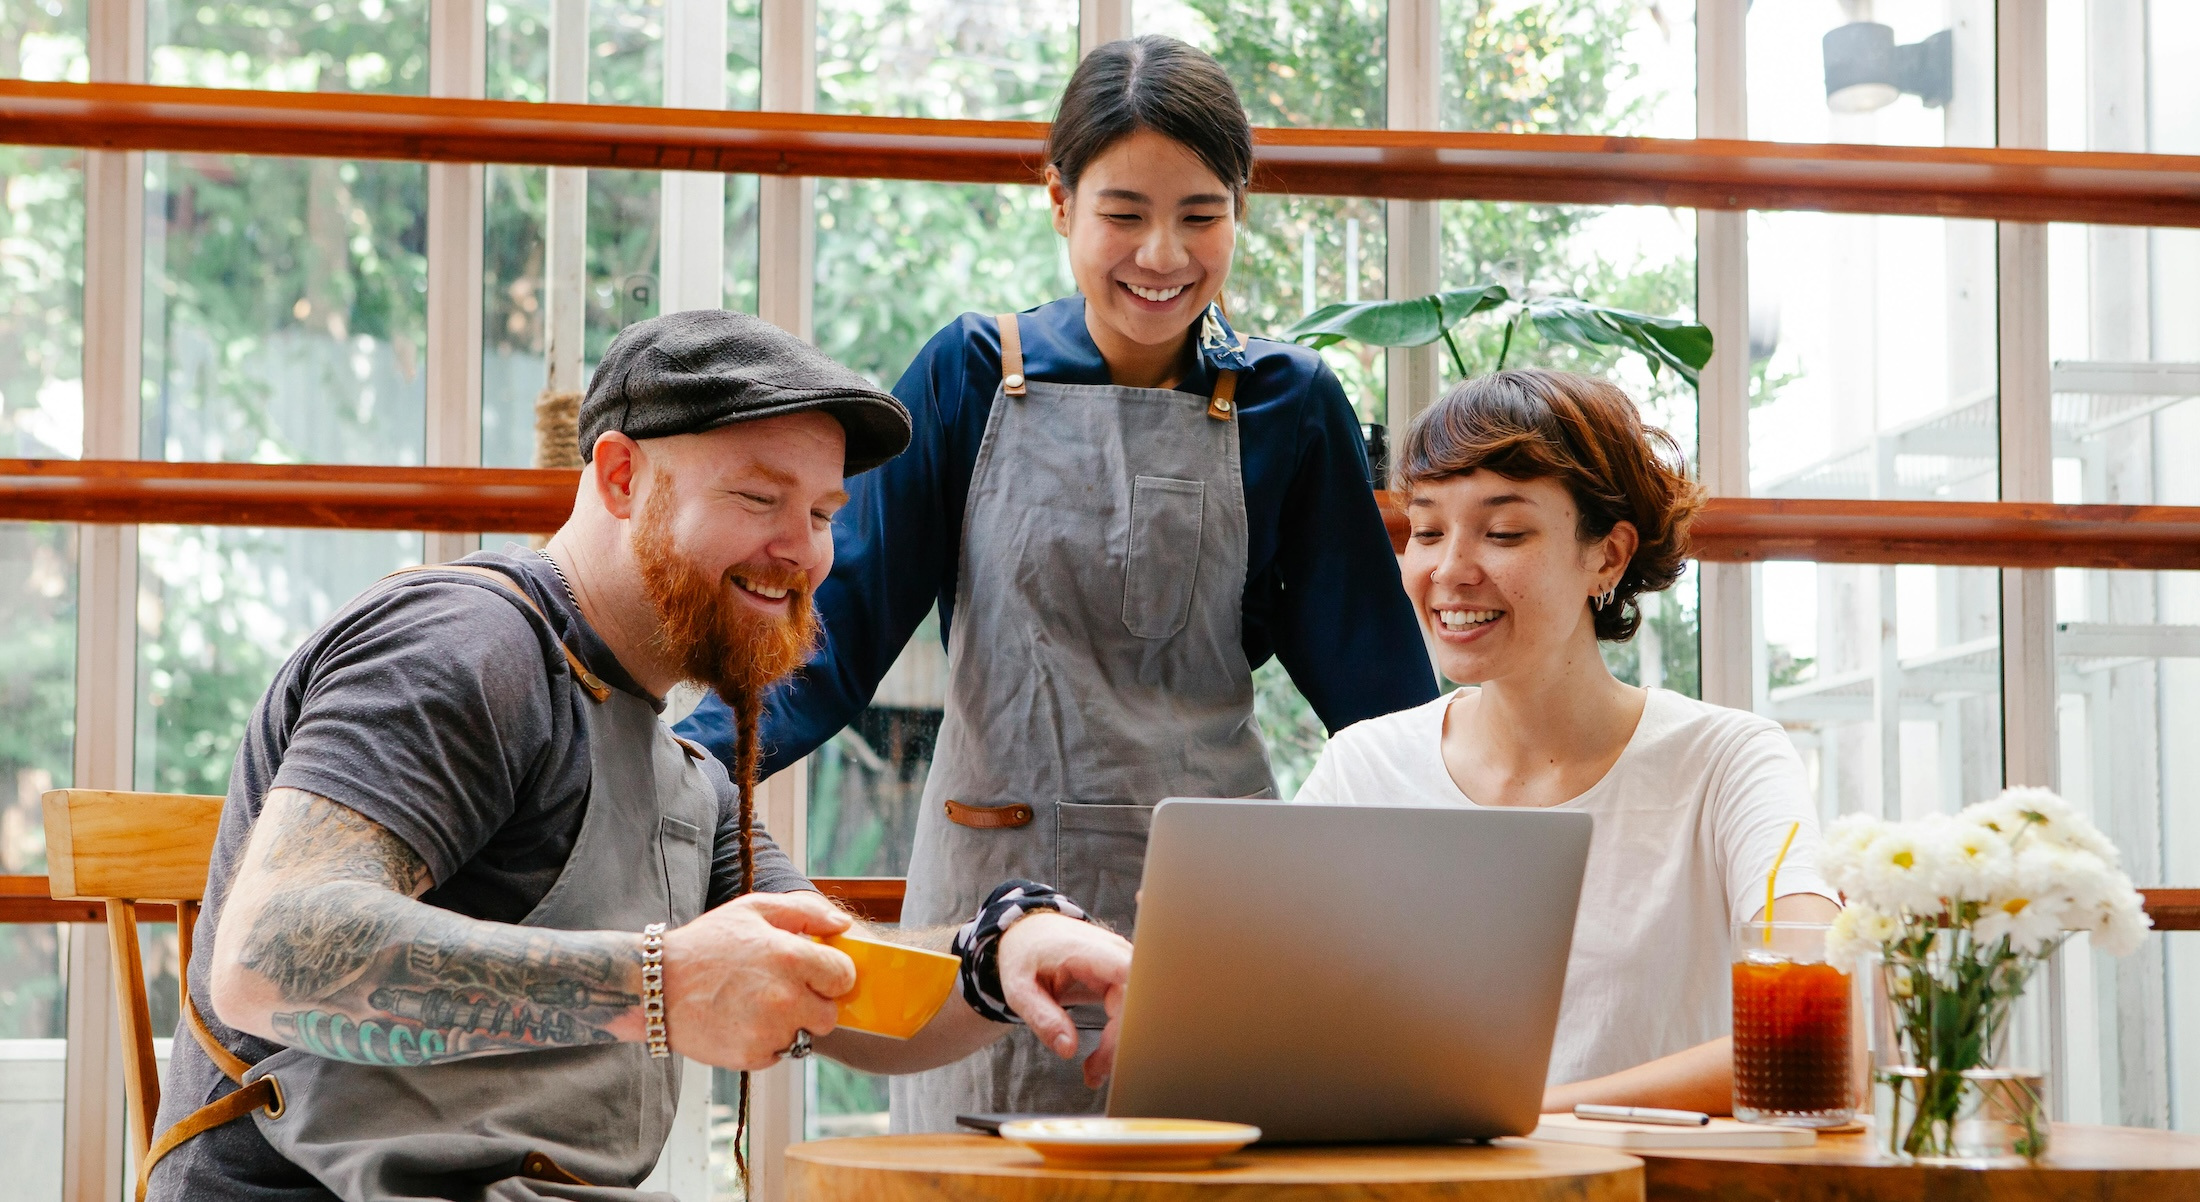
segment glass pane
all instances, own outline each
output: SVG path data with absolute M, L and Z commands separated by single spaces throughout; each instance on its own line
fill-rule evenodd
M 1213 55 L 1232 76 L 1255 126 L 1382 128 L 1387 124 L 1385 97 L 1388 6 L 1380 0 L 1153 0 L 1132 9 L 1139 33 L 1160 33 L 1177 37 Z
M 2093 818 L 2121 851 L 2124 869 L 2141 885 L 2179 885 L 2200 879 L 2200 764 L 2189 735 L 2200 720 L 2200 573 L 2060 569 L 2056 593 L 2060 791 Z M 2187 1088 L 2200 1072 L 2200 1057 L 2185 1048 L 2200 1032 L 2200 955 L 2187 939 L 2150 939 L 2132 957 L 2071 957 L 2065 991 L 2069 1052 L 2071 1118 L 2076 1121 L 2200 1130 L 2200 1111 Z M 2158 416 L 2127 423 L 2115 447 L 2080 447 L 2086 459 L 2116 461 L 2115 475 L 2146 477 L 2152 469 L 2191 462 L 2200 436 L 2200 402 L 2187 398 Z M 2153 490 L 2157 498 L 2180 504 L 2200 503 L 2188 472 L 2171 472 Z M 2092 472 L 2058 471 L 2068 484 L 2086 484 Z M 2074 487 L 2072 500 L 2098 498 Z M 2155 442 L 2132 454 L 2131 442 Z
M 1755 678 L 1756 710 L 1782 723 L 1801 752 L 1823 820 L 1854 811 L 1903 818 L 1954 810 L 1995 793 L 2001 786 L 1999 580 L 1996 569 L 1775 562 L 1753 567 L 1754 609 L 1761 623 Z
M 47 1202 L 63 1198 L 64 1110 L 66 1067 L 66 928 L 52 924 L 0 924 L 0 1162 L 8 1167 L 8 1196 L 30 1202 Z
M 1998 496 L 1996 243 L 1993 223 L 1924 218 L 1784 212 L 1749 215 L 1751 399 L 1750 432 L 1751 492 L 1757 496 L 1990 501 Z
M 82 290 L 84 217 L 82 155 L 74 150 L 0 146 L 0 456 L 74 459 L 82 455 Z
M 485 179 L 483 424 L 484 463 L 494 466 L 530 466 L 534 461 L 534 406 L 545 385 L 545 286 L 548 172 L 540 168 L 490 164 Z M 628 323 L 656 315 L 661 239 L 660 177 L 655 172 L 590 171 L 586 180 L 583 380 L 614 336 Z M 654 106 L 664 104 L 662 0 L 590 6 L 589 102 Z M 489 8 L 488 96 L 538 102 L 547 98 L 551 8 L 546 0 L 521 0 Z M 757 304 L 757 184 L 754 176 L 726 175 L 723 307 L 753 313 Z M 753 110 L 758 104 L 760 19 L 759 0 L 732 0 L 728 7 L 727 107 Z
M 225 0 L 146 0 L 149 83 L 172 85 L 298 91 L 372 92 L 420 95 L 427 92 L 428 44 L 428 0 L 324 0 L 314 5 Z
M 422 536 L 411 532 L 276 529 L 149 525 L 140 528 L 136 788 L 154 791 L 218 795 L 227 793 L 232 760 L 249 717 L 285 657 L 336 609 L 388 572 L 421 561 Z
M 1992 146 L 1996 129 L 1994 0 L 1947 0 L 1939 4 L 1875 3 L 1870 0 L 1788 0 L 1747 8 L 1747 103 L 1750 137 L 1760 140 L 1946 146 Z
M 69 787 L 73 777 L 77 588 L 75 541 L 73 528 L 61 524 L 0 522 L 0 642 L 0 662 L 10 666 L 0 683 L 0 874 L 37 874 L 46 871 L 41 796 L 47 789 Z
M 890 386 L 932 334 L 964 311 L 998 312 L 1024 309 L 1075 290 L 1041 189 L 842 179 L 819 180 L 814 339 L 838 360 Z M 1078 15 L 1074 0 L 1015 5 L 981 0 L 827 0 L 819 5 L 818 106 L 820 112 L 939 118 L 1047 120 L 1075 62 Z
M 88 80 L 86 0 L 0 0 L 0 78 L 83 82 Z
M 1599 0 L 1551 0 L 1533 5 L 1501 0 L 1443 0 L 1442 128 L 1477 131 L 1608 134 L 1684 138 L 1695 136 L 1695 4 L 1690 0 L 1639 5 L 1610 4 Z

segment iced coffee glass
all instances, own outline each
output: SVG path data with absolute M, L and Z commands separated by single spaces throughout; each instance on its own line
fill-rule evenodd
M 1851 1122 L 1858 1104 L 1859 1011 L 1853 966 L 1832 964 L 1826 957 L 1827 923 L 1744 922 L 1736 926 L 1732 960 L 1733 1048 L 1733 1113 L 1744 1122 L 1808 1128 L 1839 1127 Z

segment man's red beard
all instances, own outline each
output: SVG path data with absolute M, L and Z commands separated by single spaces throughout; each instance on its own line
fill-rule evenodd
M 736 717 L 735 762 L 730 773 L 739 793 L 738 828 L 752 836 L 743 840 L 739 860 L 742 893 L 754 888 L 754 790 L 759 752 L 758 723 L 762 691 L 807 661 L 816 644 L 820 627 L 811 606 L 808 581 L 805 575 L 774 566 L 739 565 L 738 572 L 753 585 L 789 589 L 785 616 L 767 614 L 736 595 L 732 572 L 714 579 L 674 548 L 672 532 L 672 481 L 661 469 L 655 476 L 634 535 L 634 549 L 643 587 L 659 613 L 657 643 L 675 661 L 683 678 L 713 687 Z
M 670 477 L 660 470 L 656 475 L 633 540 L 642 586 L 659 614 L 658 647 L 675 662 L 683 678 L 712 687 L 736 710 L 803 664 L 815 650 L 820 628 L 812 607 L 807 575 L 776 565 L 741 565 L 714 579 L 674 547 L 672 529 L 672 490 Z M 740 598 L 735 573 L 754 586 L 788 589 L 786 614 L 777 617 Z

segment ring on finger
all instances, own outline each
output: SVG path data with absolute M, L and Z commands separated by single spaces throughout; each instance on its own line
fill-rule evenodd
M 812 1054 L 812 1037 L 806 1029 L 799 1029 L 790 1046 L 778 1054 L 779 1059 L 803 1060 Z

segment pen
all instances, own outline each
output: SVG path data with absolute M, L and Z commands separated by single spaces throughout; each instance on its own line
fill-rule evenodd
M 1577 1119 L 1679 1126 L 1707 1126 L 1711 1117 L 1701 1112 L 1658 1108 L 1579 1104 L 1573 1110 L 1574 1115 Z

